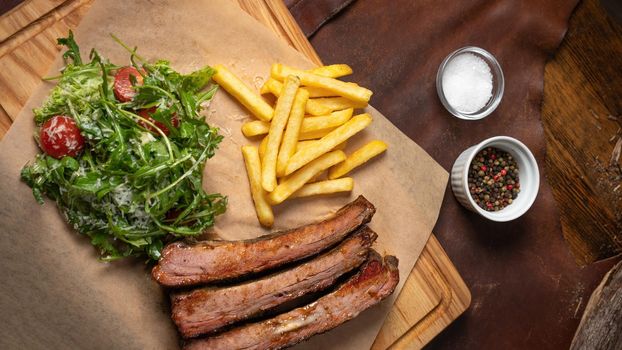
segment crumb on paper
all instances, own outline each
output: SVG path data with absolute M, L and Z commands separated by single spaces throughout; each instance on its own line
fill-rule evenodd
M 240 121 L 250 119 L 252 118 L 248 115 L 244 114 L 232 114 L 234 115 L 229 115 L 225 117 L 233 121 Z
M 231 141 L 236 145 L 240 146 L 240 144 L 233 136 L 231 129 L 228 127 L 221 126 L 217 124 L 214 123 L 213 126 L 216 126 L 219 130 L 220 135 L 221 135 L 225 138 L 230 140 Z
M 262 76 L 256 75 L 253 80 L 255 88 L 259 90 L 264 84 L 265 80 L 266 79 Z
M 227 137 L 231 137 L 232 135 L 231 129 L 227 127 L 222 127 L 224 128 L 220 128 L 221 132 L 222 132 L 223 136 Z

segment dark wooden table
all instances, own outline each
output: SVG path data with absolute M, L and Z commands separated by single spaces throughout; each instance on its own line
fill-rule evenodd
M 608 114 L 619 115 L 620 107 L 622 49 L 619 43 L 622 31 L 606 14 L 598 0 L 587 0 L 580 3 L 570 22 L 567 38 L 545 68 L 542 116 L 544 131 L 533 129 L 533 133 L 513 126 L 512 111 L 507 109 L 509 103 L 531 108 L 530 101 L 540 101 L 540 92 L 522 97 L 514 90 L 515 101 L 510 96 L 494 119 L 467 125 L 445 119 L 441 109 L 433 107 L 437 97 L 429 90 L 433 84 L 429 72 L 437 67 L 438 50 L 431 43 L 443 46 L 448 22 L 455 26 L 457 36 L 467 37 L 478 30 L 473 21 L 486 25 L 490 23 L 480 17 L 497 15 L 492 9 L 519 8 L 522 21 L 506 16 L 516 27 L 499 25 L 499 31 L 514 35 L 483 33 L 483 37 L 468 39 L 496 45 L 488 39 L 513 40 L 522 32 L 510 32 L 527 22 L 534 26 L 559 25 L 539 13 L 520 8 L 521 1 L 471 1 L 465 3 L 479 5 L 460 15 L 451 7 L 442 15 L 434 1 L 393 1 L 394 9 L 383 9 L 381 0 L 360 0 L 354 2 L 314 33 L 310 40 L 320 56 L 329 63 L 345 61 L 353 65 L 356 80 L 377 92 L 371 102 L 448 169 L 462 148 L 473 144 L 492 126 L 499 133 L 521 134 L 529 138 L 549 185 L 541 187 L 540 198 L 529 214 L 511 224 L 492 224 L 460 208 L 448 189 L 435 232 L 470 288 L 473 297 L 470 309 L 430 344 L 430 348 L 446 349 L 463 348 L 526 348 L 549 349 L 568 348 L 591 292 L 616 260 L 611 260 L 580 267 L 596 260 L 616 255 L 622 250 L 620 191 L 620 168 L 608 165 L 614 145 L 609 139 L 617 132 L 617 122 L 607 119 Z M 313 31 L 314 23 L 301 8 L 313 8 L 317 2 L 300 0 L 292 2 L 292 10 L 303 26 Z M 529 61 L 526 45 L 546 45 L 541 37 L 517 39 L 517 54 Z M 533 112 L 519 111 L 521 124 L 532 128 L 527 119 L 538 117 L 536 107 Z M 514 87 L 525 80 L 514 70 L 511 82 Z M 551 11 L 550 1 L 529 3 Z M 505 52 L 504 60 L 522 64 L 511 53 Z M 546 157 L 540 147 L 544 142 L 546 138 Z M 413 89 L 429 91 L 424 93 L 412 93 Z M 417 25 L 416 21 L 425 21 L 427 25 Z M 530 82 L 539 85 L 541 80 L 535 79 Z M 451 1 L 439 1 L 447 7 Z M 410 45 L 409 40 L 423 42 Z

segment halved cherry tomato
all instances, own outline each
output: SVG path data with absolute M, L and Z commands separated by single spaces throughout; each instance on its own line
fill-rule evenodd
M 146 119 L 154 124 L 160 129 L 161 129 L 164 134 L 168 136 L 170 131 L 166 125 L 158 121 L 154 120 L 151 116 L 156 110 L 156 106 L 148 109 L 142 109 L 138 111 L 138 115 Z M 176 114 L 174 114 L 171 119 L 171 123 L 173 127 L 178 128 L 180 121 Z M 139 121 L 139 124 L 148 130 L 154 133 L 158 132 L 150 125 L 142 121 Z
M 84 140 L 77 125 L 73 119 L 67 116 L 59 115 L 51 118 L 44 122 L 40 130 L 40 143 L 41 147 L 45 153 L 55 158 L 59 159 L 65 156 L 76 157 L 84 147 Z
M 140 86 L 143 82 L 143 78 L 136 68 L 132 66 L 128 66 L 118 69 L 114 77 L 114 83 L 113 90 L 116 98 L 121 102 L 126 102 L 131 101 L 136 94 L 135 90 L 130 79 L 130 74 L 136 78 L 136 83 Z

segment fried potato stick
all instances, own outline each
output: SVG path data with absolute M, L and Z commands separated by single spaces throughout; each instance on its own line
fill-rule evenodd
M 337 127 L 347 122 L 352 117 L 353 111 L 352 107 L 344 110 L 335 112 L 325 116 L 309 117 L 303 119 L 300 131 L 302 133 L 308 133 L 321 130 Z
M 295 192 L 304 186 L 311 179 L 317 174 L 330 167 L 346 159 L 344 151 L 337 150 L 325 154 L 309 163 L 280 183 L 268 196 L 268 202 L 274 205 L 281 203 Z
M 387 149 L 387 144 L 384 142 L 379 140 L 375 140 L 368 143 L 352 153 L 343 163 L 337 165 L 329 170 L 328 179 L 336 179 L 345 175 L 357 167 L 363 164 L 372 158 L 382 153 Z
M 277 184 L 276 177 L 276 172 L 277 158 L 283 134 L 293 103 L 297 91 L 300 83 L 297 77 L 292 75 L 286 78 L 282 91 L 276 105 L 274 116 L 269 129 L 267 145 L 262 164 L 262 187 L 268 192 L 272 192 L 275 188 Z
M 242 146 L 242 152 L 246 167 L 251 193 L 255 208 L 257 217 L 261 225 L 265 227 L 271 227 L 274 222 L 274 217 L 271 206 L 268 203 L 266 199 L 266 194 L 261 184 L 261 167 L 259 155 L 257 148 L 253 146 Z
M 334 65 L 322 66 L 307 71 L 310 73 L 327 77 L 333 78 L 337 78 L 348 75 L 352 74 L 353 71 L 351 67 L 346 64 L 332 64 Z
M 322 98 L 317 98 L 310 100 L 330 109 L 332 111 L 336 111 L 343 110 L 349 108 L 363 108 L 367 106 L 367 103 L 353 101 L 343 97 L 326 97 Z
M 263 85 L 260 91 L 262 94 L 267 93 L 271 93 L 278 98 L 282 90 L 282 85 L 283 85 L 280 81 L 271 78 Z M 329 114 L 332 111 L 327 107 L 322 105 L 316 102 L 309 100 L 306 105 L 305 110 L 308 114 L 317 116 Z
M 262 140 L 259 146 L 259 153 L 260 159 L 264 159 L 263 158 L 266 150 L 268 138 L 266 135 Z
M 354 181 L 351 177 L 339 178 L 341 179 L 319 181 L 317 182 L 307 184 L 291 195 L 290 198 L 306 197 L 310 196 L 343 192 L 347 192 L 352 191 L 354 185 Z
M 278 177 L 283 176 L 288 162 L 291 156 L 295 153 L 298 140 L 298 136 L 303 123 L 305 108 L 308 98 L 308 92 L 302 89 L 298 89 L 291 110 L 287 125 L 279 151 L 277 159 L 276 173 Z
M 270 123 L 259 120 L 256 120 L 243 123 L 241 129 L 242 133 L 247 137 L 251 137 L 259 135 L 267 134 L 270 127 Z
M 305 134 L 327 129 L 332 129 L 343 124 L 349 120 L 353 113 L 353 108 L 349 108 L 339 111 L 333 112 L 323 116 L 310 116 L 303 119 L 299 132 Z M 242 133 L 247 137 L 252 137 L 267 134 L 270 128 L 270 123 L 259 120 L 254 120 L 243 123 L 241 129 Z M 303 111 L 303 118 L 304 116 L 304 109 Z M 307 94 L 306 91 L 303 93 Z M 305 90 L 299 89 L 301 91 Z
M 254 116 L 263 121 L 268 122 L 272 119 L 274 112 L 273 108 L 258 95 L 241 80 L 223 66 L 221 65 L 217 65 L 213 67 L 217 72 L 211 78 L 251 112 Z
M 365 128 L 371 123 L 372 119 L 369 114 L 362 114 L 354 117 L 350 120 L 327 134 L 319 140 L 311 147 L 306 147 L 298 151 L 291 157 L 286 169 L 285 175 L 289 175 L 306 164 L 328 152 L 339 144 L 348 139 Z
M 322 97 L 329 97 L 336 96 L 334 92 L 320 88 L 310 87 L 303 88 L 309 93 L 309 98 Z M 271 93 L 272 89 L 270 88 L 273 86 L 277 86 L 281 84 L 280 82 L 273 78 L 269 78 L 261 87 L 260 91 L 261 95 Z M 274 89 L 277 90 L 279 89 Z
M 299 141 L 297 145 L 297 150 L 299 150 L 305 147 L 313 145 L 314 142 L 317 142 L 317 140 L 306 140 L 302 141 Z M 345 141 L 343 142 L 332 149 L 333 150 L 344 150 L 347 144 L 347 141 Z
M 322 76 L 296 69 L 280 64 L 273 64 L 271 71 L 271 77 L 281 80 L 290 75 L 294 75 L 299 77 L 302 85 L 317 87 L 335 92 L 337 95 L 342 96 L 357 102 L 367 103 L 371 97 L 372 91 L 365 88 L 335 79 Z
M 327 129 L 324 129 L 315 131 L 307 132 L 301 132 L 299 135 L 299 140 L 313 140 L 315 141 L 323 137 L 335 129 L 336 128 L 331 128 Z

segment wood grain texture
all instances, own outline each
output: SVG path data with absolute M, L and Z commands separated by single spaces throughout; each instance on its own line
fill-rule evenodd
M 611 350 L 622 349 L 622 262 L 618 262 L 605 276 L 600 284 L 592 294 L 589 300 L 585 311 L 570 347 L 571 350 L 588 349 Z
M 93 0 L 77 0 L 69 1 L 45 0 L 43 1 L 24 2 L 21 6 L 6 14 L 6 20 L 0 28 L 0 36 L 2 39 L 2 45 L 0 45 L 0 57 L 13 50 L 39 33 L 45 30 L 62 20 L 76 10 Z
M 287 8 L 281 0 L 266 0 L 262 1 L 252 0 L 237 0 L 240 7 L 260 22 L 265 25 L 291 46 L 298 50 L 314 63 L 318 65 L 322 64 L 321 60 L 305 36 L 298 27 L 295 20 L 291 15 Z
M 0 18 L 0 32 L 5 36 L 0 43 L 0 85 L 5 93 L 0 96 L 0 138 L 6 133 L 11 123 L 31 93 L 40 83 L 60 49 L 55 43 L 57 37 L 64 36 L 69 29 L 76 27 L 92 0 L 31 0 L 25 2 Z M 461 314 L 470 304 L 471 296 L 467 287 L 433 234 L 429 240 L 386 321 L 373 348 L 382 349 L 391 346 L 398 349 L 408 349 L 421 348 Z M 315 63 L 321 65 L 321 61 L 287 9 L 280 0 L 233 0 L 242 8 Z M 22 77 L 18 82 L 14 79 L 15 73 Z
M 0 24 L 0 31 L 3 35 L 0 44 L 0 89 L 3 93 L 0 97 L 0 105 L 3 110 L 0 120 L 6 121 L 7 116 L 11 121 L 15 118 L 30 95 L 41 82 L 41 78 L 45 75 L 60 49 L 56 44 L 56 38 L 66 35 L 68 29 L 76 26 L 86 11 L 91 0 L 72 0 L 60 4 L 56 1 L 38 0 L 23 3 L 1 17 Z M 0 137 L 4 135 L 8 129 L 6 123 L 0 123 Z
M 10 11 L 3 15 L 2 23 L 0 21 L 0 40 L 4 41 L 9 37 L 18 31 L 36 21 L 41 19 L 44 15 L 58 6 L 63 4 L 65 0 L 41 0 L 37 1 L 22 2 Z
M 420 349 L 433 339 L 437 334 L 451 323 L 468 308 L 471 302 L 471 294 L 458 272 L 449 259 L 435 236 L 432 235 L 408 278 L 400 295 L 396 301 L 371 349 Z
M 545 84 L 542 116 L 547 144 L 546 172 L 560 210 L 563 233 L 579 263 L 584 264 L 610 257 L 622 252 L 622 180 L 620 163 L 609 165 L 614 146 L 619 137 L 622 124 L 622 101 L 619 96 L 622 89 L 622 27 L 610 18 L 597 0 L 586 0 L 579 6 L 570 23 L 569 31 L 556 56 L 545 68 Z M 617 121 L 607 118 L 611 115 L 618 117 Z

